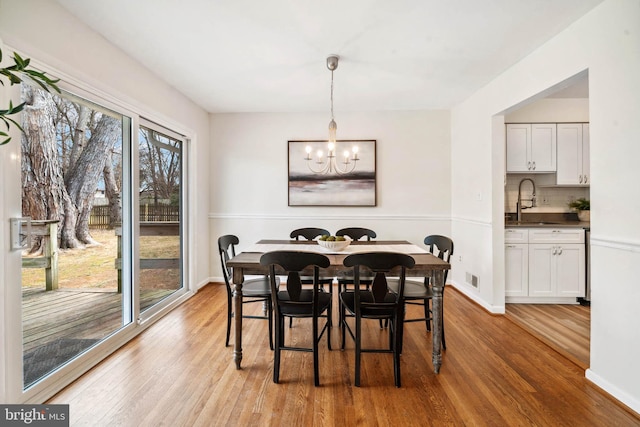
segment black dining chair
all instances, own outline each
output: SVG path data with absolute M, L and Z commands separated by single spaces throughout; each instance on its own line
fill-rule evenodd
M 366 242 L 376 238 L 377 236 L 376 232 L 368 228 L 356 227 L 346 227 L 338 230 L 335 235 L 338 236 L 345 236 L 355 241 L 366 238 Z M 337 279 L 338 285 L 338 293 L 348 290 L 348 285 L 353 284 L 353 272 L 343 272 L 338 275 Z M 373 280 L 372 276 L 366 276 L 361 275 L 361 284 L 365 285 L 368 290 Z M 339 319 L 339 325 L 342 321 L 342 318 Z M 382 327 L 382 322 L 380 326 Z
M 350 227 L 346 228 L 343 228 L 337 231 L 335 235 L 338 236 L 347 236 L 354 240 L 359 240 L 364 237 L 366 237 L 366 240 L 369 241 L 376 238 L 377 236 L 376 232 L 372 230 L 367 228 L 357 227 Z
M 290 234 L 290 238 L 297 240 L 305 240 L 312 241 L 321 236 L 326 235 L 330 235 L 330 232 L 327 230 L 322 228 L 308 227 L 293 230 Z M 320 278 L 321 291 L 325 291 L 325 285 L 331 287 L 335 278 L 326 276 Z M 304 276 L 303 275 L 302 280 L 302 284 L 313 284 L 312 277 Z M 289 320 L 289 326 L 292 327 L 293 320 L 291 317 Z
M 410 280 L 406 280 L 404 294 L 405 304 L 412 305 L 422 305 L 424 308 L 424 317 L 405 319 L 404 323 L 425 321 L 427 331 L 431 331 L 431 325 L 433 318 L 431 302 L 433 298 L 433 292 L 430 283 L 430 277 L 425 277 L 423 281 Z M 440 235 L 431 235 L 424 238 L 424 243 L 428 248 L 429 252 L 441 259 L 449 263 L 454 251 L 454 243 L 450 238 Z M 444 327 L 444 315 L 442 321 L 442 346 L 446 351 L 446 345 Z M 398 287 L 397 281 L 390 281 L 389 286 L 392 291 L 397 291 Z M 445 284 L 448 274 L 448 270 L 444 270 L 444 280 Z
M 264 316 L 247 315 L 243 315 L 242 318 L 263 319 L 267 319 L 269 323 L 269 345 L 273 351 L 273 338 L 272 299 L 270 286 L 268 276 L 244 280 L 242 286 L 242 304 L 261 302 L 263 303 L 263 311 L 267 311 Z M 227 261 L 236 255 L 235 247 L 239 242 L 238 236 L 232 235 L 225 235 L 218 238 L 218 246 L 222 270 L 227 292 L 227 325 L 225 346 L 229 345 L 231 325 L 231 320 L 234 315 L 232 300 L 233 287 L 232 280 L 232 271 L 227 265 Z
M 376 238 L 377 236 L 376 232 L 368 228 L 354 227 L 349 227 L 347 228 L 343 228 L 337 231 L 335 235 L 338 236 L 345 236 L 355 241 L 359 240 L 366 237 L 366 242 Z M 346 290 L 348 284 L 353 283 L 353 276 L 349 273 L 345 273 L 338 276 L 338 288 L 339 292 Z M 361 277 L 361 283 L 369 286 L 373 277 Z
M 404 309 L 403 298 L 406 269 L 415 266 L 415 260 L 410 256 L 405 254 L 388 252 L 371 252 L 348 255 L 343 262 L 346 267 L 354 267 L 354 291 L 344 291 L 340 293 L 341 327 L 341 349 L 344 350 L 346 331 L 355 340 L 355 386 L 360 386 L 361 357 L 362 353 L 393 353 L 394 377 L 396 387 L 401 387 L 400 360 L 403 336 L 403 319 Z M 362 319 L 370 319 L 387 320 L 389 324 L 389 348 L 372 347 L 362 348 Z M 398 293 L 391 293 L 387 287 L 387 275 L 399 266 Z M 361 274 L 365 272 L 372 272 L 375 276 L 369 291 L 361 288 Z M 355 321 L 354 329 L 350 327 L 348 317 L 344 314 L 345 310 L 351 313 Z
M 305 228 L 301 228 L 294 230 L 290 233 L 290 238 L 297 240 L 305 239 L 310 241 L 314 239 L 323 235 L 330 235 L 329 231 L 321 228 L 307 227 Z
M 274 383 L 278 383 L 279 379 L 281 359 L 281 350 L 313 352 L 314 385 L 319 387 L 319 362 L 318 343 L 326 331 L 328 348 L 331 351 L 330 326 L 329 321 L 332 315 L 332 293 L 323 292 L 319 291 L 319 269 L 329 267 L 331 261 L 324 255 L 310 252 L 292 251 L 274 251 L 263 254 L 260 259 L 260 264 L 269 267 L 270 285 L 276 320 L 274 366 L 273 379 Z M 284 317 L 295 318 L 312 318 L 312 347 L 289 346 L 285 344 L 285 332 Z M 309 266 L 313 267 L 313 289 L 303 289 L 300 273 Z M 286 290 L 280 290 L 276 275 L 284 273 L 287 277 L 286 282 Z M 319 326 L 319 320 L 322 316 L 327 319 L 320 330 Z

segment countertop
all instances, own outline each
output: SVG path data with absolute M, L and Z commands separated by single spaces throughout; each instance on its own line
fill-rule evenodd
M 590 222 L 572 221 L 562 221 L 542 221 L 538 222 L 530 221 L 505 221 L 505 228 L 577 228 L 590 229 Z
M 520 221 L 516 221 L 516 213 L 506 213 L 505 214 L 505 228 L 575 228 L 590 229 L 590 222 L 579 221 L 578 215 L 574 212 L 522 212 Z

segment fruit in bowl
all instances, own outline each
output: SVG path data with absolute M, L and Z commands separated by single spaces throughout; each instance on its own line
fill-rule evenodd
M 333 251 L 341 251 L 345 249 L 350 244 L 351 240 L 346 238 L 343 236 L 338 236 L 322 235 L 318 240 L 318 244 L 328 250 Z

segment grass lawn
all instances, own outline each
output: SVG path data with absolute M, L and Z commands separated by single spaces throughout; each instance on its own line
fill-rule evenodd
M 91 245 L 81 249 L 60 249 L 58 258 L 59 284 L 59 289 L 83 289 L 101 291 L 115 291 L 117 287 L 117 271 L 115 267 L 115 261 L 117 254 L 117 237 L 113 230 L 91 229 L 91 235 L 100 245 Z M 140 238 L 140 258 L 179 258 L 179 236 L 154 236 Z M 176 289 L 179 285 L 179 270 L 142 270 L 140 287 L 146 289 Z M 22 287 L 45 288 L 45 274 L 44 269 L 36 268 L 22 268 Z

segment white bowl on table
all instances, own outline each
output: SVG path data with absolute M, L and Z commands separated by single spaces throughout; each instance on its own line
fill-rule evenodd
M 350 239 L 346 239 L 342 241 L 333 241 L 319 240 L 317 241 L 319 245 L 328 250 L 334 252 L 338 252 L 343 250 L 350 245 L 351 241 Z

